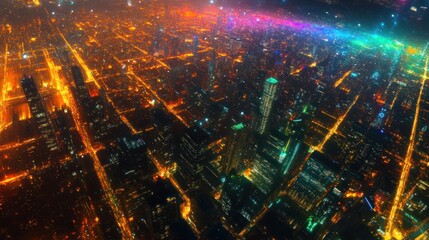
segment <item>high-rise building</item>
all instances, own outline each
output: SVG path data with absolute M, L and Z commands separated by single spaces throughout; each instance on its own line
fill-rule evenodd
M 429 232 L 429 222 L 425 221 L 429 213 L 428 202 L 429 204 L 429 197 L 427 193 L 427 189 L 429 185 L 429 177 L 427 173 L 426 176 L 422 177 L 415 185 L 415 190 L 414 192 L 407 201 L 404 208 L 404 219 L 408 219 L 409 222 L 413 222 L 416 227 L 412 229 L 406 239 L 427 239 Z
M 107 135 L 108 129 L 108 123 L 109 117 L 106 113 L 107 109 L 106 108 L 108 104 L 106 100 L 107 96 L 103 89 L 99 89 L 99 96 L 91 97 L 85 82 L 81 69 L 77 66 L 72 66 L 71 69 L 73 78 L 75 85 L 77 101 L 86 115 L 86 120 L 88 121 L 90 130 L 93 138 L 98 140 L 102 138 Z
M 149 163 L 147 155 L 147 145 L 139 134 L 136 135 L 126 135 L 119 138 L 110 145 L 98 153 L 112 188 L 116 193 L 122 207 L 126 219 L 133 219 L 129 223 L 133 233 L 140 236 L 144 233 L 147 223 L 148 216 L 147 211 L 146 195 L 150 195 L 150 188 L 144 179 L 150 179 L 157 169 Z
M 169 196 L 171 197 L 157 198 L 150 199 L 151 211 L 151 217 L 153 236 L 154 239 L 170 239 L 174 236 L 174 232 L 172 230 L 172 225 L 180 219 L 179 206 L 177 198 L 173 196 Z
M 240 231 L 244 227 L 246 223 L 243 216 L 240 213 L 243 207 L 243 203 L 247 200 L 250 192 L 254 189 L 253 185 L 250 180 L 245 177 L 240 175 L 236 175 L 232 172 L 226 179 L 222 190 L 222 194 L 219 200 L 220 205 L 224 215 L 231 223 L 233 228 L 236 232 Z
M 195 35 L 193 39 L 193 54 L 196 59 L 198 56 L 199 39 L 198 35 Z
M 258 125 L 256 130 L 258 134 L 263 134 L 266 132 L 268 123 L 269 121 L 273 103 L 276 97 L 278 82 L 279 81 L 274 78 L 269 78 L 265 81 L 264 88 L 264 89 L 259 110 L 259 120 Z
M 154 127 L 155 134 L 153 147 L 154 145 L 153 153 L 164 166 L 170 166 L 173 162 L 173 158 L 175 154 L 176 150 L 176 145 L 175 138 L 173 130 L 173 120 L 171 116 L 166 113 L 160 109 L 156 108 L 151 111 L 152 113 L 152 118 L 154 123 Z
M 210 93 L 214 91 L 214 86 L 216 78 L 216 53 L 217 52 L 213 51 L 213 54 L 208 66 L 208 82 L 207 91 Z
M 59 140 L 59 148 L 63 151 L 67 151 L 73 158 L 77 157 L 78 146 L 73 138 L 72 130 L 73 120 L 70 111 L 66 108 L 63 109 L 57 109 L 52 115 L 52 121 L 54 128 L 58 132 Z
M 78 99 L 80 104 L 83 105 L 89 104 L 89 102 L 90 96 L 84 80 L 83 75 L 80 68 L 77 66 L 72 66 L 71 69 L 73 78 L 75 85 L 76 90 Z
M 224 156 L 224 168 L 223 172 L 228 176 L 232 169 L 237 169 L 241 160 L 243 159 L 246 141 L 246 134 L 247 132 L 243 123 L 240 123 L 232 126 L 230 135 L 227 140 L 226 149 Z
M 280 177 L 279 174 L 280 167 L 277 161 L 262 154 L 259 151 L 255 156 L 254 160 L 254 164 L 252 167 L 250 175 L 249 173 L 249 178 L 252 182 L 265 196 L 269 196 L 269 195 L 273 190 L 273 188 L 279 184 Z
M 293 166 L 296 162 L 296 160 L 302 158 L 308 151 L 309 147 L 296 139 L 292 138 L 289 138 L 285 146 L 283 147 L 277 160 L 281 165 L 281 175 L 286 175 L 289 173 Z
M 319 202 L 331 188 L 335 182 L 337 175 L 339 172 L 339 167 L 328 159 L 322 154 L 316 151 L 310 157 L 297 179 L 291 187 L 287 194 L 287 196 L 293 200 L 296 204 L 306 211 L 309 211 L 319 203 Z
M 48 149 L 51 153 L 55 152 L 59 150 L 57 141 L 55 133 L 47 112 L 43 104 L 43 102 L 34 80 L 31 76 L 25 76 L 21 81 L 21 85 L 29 105 L 30 111 L 39 131 L 42 138 L 45 142 Z
M 185 187 L 191 190 L 196 190 L 199 186 L 200 181 L 199 174 L 203 168 L 203 164 L 206 163 L 210 156 L 210 151 L 208 148 L 210 137 L 208 133 L 204 130 L 198 126 L 194 126 L 185 130 L 184 135 L 180 142 L 178 154 L 179 155 L 178 164 L 179 169 L 178 174 L 179 183 Z
M 219 201 L 224 217 L 229 222 L 231 231 L 238 233 L 251 221 L 261 208 L 264 202 L 265 195 L 246 177 L 242 175 L 236 175 L 233 170 L 230 175 L 226 177 L 225 183 L 222 188 L 222 193 Z
M 254 164 L 252 168 L 252 172 L 250 175 L 252 182 L 265 194 L 270 194 L 275 186 L 277 186 L 283 175 L 283 169 L 284 151 L 288 144 L 288 138 L 283 134 L 277 131 L 270 131 L 269 133 L 260 139 L 254 160 Z

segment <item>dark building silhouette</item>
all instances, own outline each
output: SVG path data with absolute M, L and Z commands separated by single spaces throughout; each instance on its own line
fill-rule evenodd
M 247 135 L 247 132 L 243 123 L 239 123 L 231 127 L 231 132 L 226 144 L 226 148 L 224 156 L 224 172 L 227 176 L 231 171 L 232 169 L 236 169 L 236 170 L 243 158 L 245 153 L 245 147 Z
M 208 133 L 204 130 L 198 126 L 194 126 L 185 130 L 184 134 L 180 142 L 178 155 L 179 173 L 178 171 L 179 179 L 183 180 L 183 186 L 187 186 L 188 189 L 192 191 L 199 187 L 200 179 L 199 174 L 203 168 L 203 164 L 209 159 L 210 155 L 210 151 L 208 148 L 210 137 Z
M 31 76 L 25 76 L 21 81 L 21 85 L 29 105 L 30 111 L 40 133 L 41 137 L 46 144 L 46 146 L 51 153 L 57 152 L 59 150 L 58 145 L 53 127 L 47 112 L 43 103 L 42 98 L 37 88 L 36 84 L 34 80 Z

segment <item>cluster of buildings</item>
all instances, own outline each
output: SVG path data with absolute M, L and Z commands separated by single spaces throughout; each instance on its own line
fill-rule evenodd
M 348 39 L 344 33 L 330 29 L 321 32 L 307 31 L 305 23 L 284 21 L 282 16 L 269 16 L 250 11 L 225 10 L 215 5 L 195 10 L 179 3 L 123 1 L 88 8 L 84 3 L 63 5 L 51 4 L 36 14 L 39 20 L 26 27 L 17 23 L 12 27 L 24 30 L 24 36 L 12 30 L 0 38 L 7 43 L 1 77 L 2 85 L 0 110 L 5 123 L 0 125 L 0 163 L 4 173 L 0 182 L 0 204 L 8 208 L 0 219 L 0 233 L 7 237 L 40 236 L 44 238 L 167 239 L 349 239 L 350 233 L 362 239 L 383 238 L 388 221 L 394 221 L 394 237 L 412 239 L 426 236 L 428 231 L 427 217 L 428 158 L 427 101 L 416 107 L 416 100 L 429 94 L 425 87 L 427 48 L 374 36 L 370 39 Z M 402 163 L 410 145 L 415 152 L 400 209 L 393 220 L 388 218 L 398 186 L 403 179 Z M 422 110 L 414 125 L 415 111 Z M 15 80 L 18 72 L 29 74 Z M 23 111 L 32 117 L 20 118 Z

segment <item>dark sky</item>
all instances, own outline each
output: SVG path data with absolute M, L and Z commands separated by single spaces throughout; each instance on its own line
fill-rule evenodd
M 332 5 L 324 3 L 323 0 L 214 0 L 223 5 L 239 5 L 247 8 L 264 9 L 275 9 L 282 8 L 298 16 L 308 17 L 307 13 L 310 12 L 318 16 L 318 20 L 325 21 L 332 24 L 355 25 L 360 24 L 366 29 L 370 31 L 379 31 L 382 25 L 381 33 L 385 33 L 391 35 L 405 36 L 409 38 L 417 38 L 422 41 L 429 41 L 429 9 L 423 11 L 420 6 L 425 5 L 429 7 L 429 0 L 406 0 L 406 3 L 399 9 L 392 9 L 369 2 L 376 2 L 381 0 L 335 0 L 340 3 Z M 9 3 L 13 0 L 0 0 L 0 15 L 5 15 L 10 9 Z M 82 1 L 82 3 L 91 6 L 99 2 L 120 1 L 124 2 L 127 0 L 75 0 L 78 2 Z M 410 10 L 413 5 L 417 6 L 418 12 L 417 13 Z M 209 0 L 189 0 L 199 2 L 209 2 Z M 180 0 L 167 0 L 172 2 Z M 401 0 L 390 0 L 396 2 Z M 329 12 L 328 16 L 324 12 Z M 334 18 L 336 14 L 339 18 Z
M 307 12 L 316 13 L 324 20 L 334 23 L 339 22 L 354 25 L 360 24 L 367 29 L 371 31 L 379 30 L 383 31 L 387 34 L 405 36 L 418 39 L 424 41 L 429 41 L 429 9 L 425 10 L 420 6 L 425 6 L 429 7 L 429 0 L 407 0 L 399 9 L 391 8 L 373 2 L 381 2 L 378 0 L 337 0 L 338 4 L 328 4 L 321 0 L 241 0 L 229 1 L 223 0 L 230 3 L 233 2 L 240 5 L 260 9 L 278 8 L 281 7 L 294 14 L 306 16 Z M 412 5 L 417 8 L 417 12 L 411 10 Z M 391 0 L 392 4 L 400 0 Z M 329 15 L 323 16 L 328 11 Z M 338 14 L 338 19 L 333 17 Z

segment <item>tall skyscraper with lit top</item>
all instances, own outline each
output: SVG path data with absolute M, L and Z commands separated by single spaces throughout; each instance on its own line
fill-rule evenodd
M 272 108 L 273 103 L 276 97 L 277 90 L 278 84 L 278 80 L 274 78 L 269 78 L 265 81 L 264 88 L 264 89 L 259 110 L 259 119 L 258 124 L 256 129 L 257 133 L 262 134 L 264 134 L 266 131 Z
M 21 81 L 21 85 L 29 105 L 30 111 L 39 131 L 41 137 L 45 142 L 47 147 L 50 152 L 55 152 L 59 150 L 58 145 L 54 131 L 50 120 L 43 104 L 42 99 L 38 90 L 36 84 L 34 80 L 31 76 L 25 76 Z

